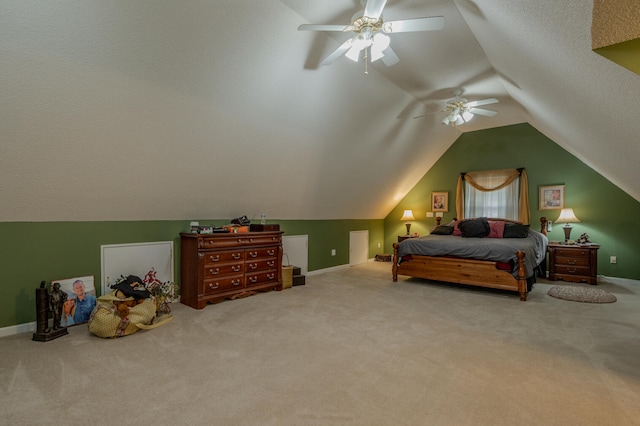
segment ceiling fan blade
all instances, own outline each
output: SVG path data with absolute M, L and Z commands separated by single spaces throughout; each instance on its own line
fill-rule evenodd
M 390 48 L 392 47 L 386 47 L 388 48 L 383 51 L 384 55 L 381 59 L 383 63 L 387 66 L 392 66 L 399 62 L 399 58 L 395 52 Z
M 364 16 L 370 18 L 374 19 L 378 19 L 381 15 L 384 8 L 386 4 L 387 0 L 368 0 L 365 7 L 364 12 Z
M 426 17 L 385 22 L 383 26 L 383 31 L 389 33 L 410 32 L 421 31 L 442 30 L 444 27 L 445 19 L 441 16 L 434 17 Z
M 345 31 L 349 29 L 349 25 L 329 25 L 307 24 L 303 24 L 298 27 L 298 31 L 341 31 L 339 32 Z
M 412 119 L 416 119 L 426 117 L 430 115 L 431 115 L 442 112 L 447 112 L 445 111 L 434 111 L 425 114 L 414 116 L 413 115 Z
M 476 108 L 472 108 L 468 110 L 469 112 L 476 115 L 480 115 L 490 117 L 497 115 L 497 112 L 495 111 L 483 109 Z
M 466 103 L 467 108 L 468 107 L 473 107 L 491 104 L 497 103 L 499 102 L 497 99 L 493 98 L 489 98 L 482 100 L 474 101 Z
M 319 64 L 323 66 L 331 64 L 333 62 L 338 58 L 345 53 L 351 48 L 352 44 L 352 39 L 350 38 L 341 45 L 328 56 Z

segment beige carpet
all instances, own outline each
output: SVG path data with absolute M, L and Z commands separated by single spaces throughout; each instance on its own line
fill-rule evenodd
M 640 425 L 640 288 L 636 282 L 620 280 L 599 285 L 619 299 L 615 304 L 569 303 L 546 295 L 551 284 L 537 283 L 527 302 L 520 302 L 515 294 L 438 284 L 404 278 L 392 284 L 389 263 L 378 262 L 307 277 L 307 285 L 212 305 L 200 311 L 173 304 L 175 319 L 163 327 L 115 340 L 104 340 L 90 335 L 84 326 L 70 328 L 70 335 L 48 342 L 32 342 L 30 333 L 0 339 L 0 425 L 143 425 Z

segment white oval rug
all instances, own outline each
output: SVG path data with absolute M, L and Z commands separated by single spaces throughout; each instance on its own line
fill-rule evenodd
M 546 293 L 550 296 L 561 299 L 566 300 L 585 303 L 613 303 L 617 301 L 617 298 L 612 294 L 598 288 L 578 286 L 554 286 Z

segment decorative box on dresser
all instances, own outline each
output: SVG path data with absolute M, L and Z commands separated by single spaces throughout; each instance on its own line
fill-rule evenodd
M 262 232 L 230 233 L 199 234 L 181 233 L 181 262 L 180 266 L 181 270 L 181 302 L 196 309 L 203 309 L 207 303 L 215 303 L 228 298 L 238 297 L 243 294 L 263 290 L 282 290 L 282 231 L 266 231 Z
M 557 280 L 561 280 L 573 282 L 585 282 L 593 285 L 597 285 L 597 252 L 600 246 L 595 244 L 587 245 L 574 245 L 548 244 L 549 262 L 549 279 L 553 281 Z

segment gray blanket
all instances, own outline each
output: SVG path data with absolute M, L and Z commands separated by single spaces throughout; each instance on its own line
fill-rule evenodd
M 517 277 L 517 261 L 516 252 L 520 250 L 525 252 L 525 266 L 527 278 L 532 276 L 536 266 L 540 264 L 546 255 L 548 240 L 546 236 L 536 231 L 529 229 L 528 237 L 524 238 L 465 238 L 460 236 L 446 235 L 435 235 L 406 239 L 399 244 L 398 254 L 400 258 L 409 254 L 429 256 L 450 256 L 463 258 L 501 262 L 513 262 L 513 268 L 512 273 Z

